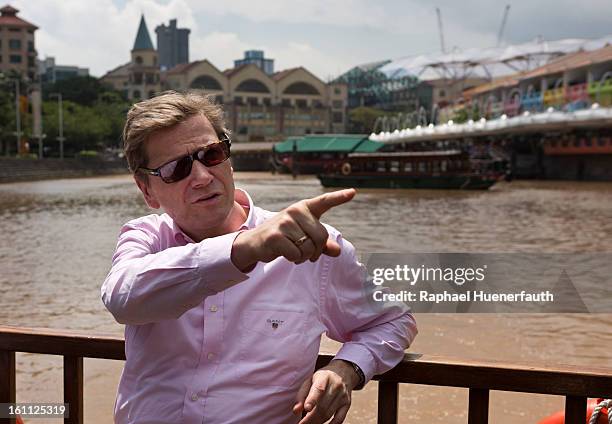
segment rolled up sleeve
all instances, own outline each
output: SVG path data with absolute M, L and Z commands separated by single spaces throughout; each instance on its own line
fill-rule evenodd
M 402 360 L 405 349 L 409 347 L 417 334 L 416 322 L 408 307 L 403 302 L 385 303 L 373 302 L 372 295 L 374 287 L 368 280 L 366 267 L 357 260 L 353 245 L 338 234 L 336 238 L 343 252 L 336 258 L 326 258 L 321 286 L 321 319 L 327 329 L 327 333 L 330 338 L 344 343 L 334 358 L 350 361 L 358 365 L 364 373 L 367 382 L 375 375 L 383 373 L 394 367 Z

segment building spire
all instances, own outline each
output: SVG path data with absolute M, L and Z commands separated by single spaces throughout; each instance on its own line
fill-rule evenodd
M 135 42 L 132 50 L 155 50 L 155 49 L 151 40 L 144 17 L 144 14 L 142 14 Z

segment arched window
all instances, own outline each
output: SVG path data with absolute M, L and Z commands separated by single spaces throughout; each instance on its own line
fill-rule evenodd
M 239 84 L 235 91 L 249 92 L 260 93 L 268 93 L 270 92 L 266 85 L 259 81 L 254 79 L 248 79 Z
M 136 56 L 135 59 L 136 64 L 141 65 L 143 64 L 143 60 L 141 56 Z
M 320 92 L 312 85 L 308 83 L 304 82 L 295 82 L 287 87 L 282 94 L 312 95 L 320 95 Z
M 198 89 L 213 90 L 222 90 L 222 87 L 218 81 L 214 78 L 207 75 L 203 75 L 198 77 L 190 84 L 190 88 Z

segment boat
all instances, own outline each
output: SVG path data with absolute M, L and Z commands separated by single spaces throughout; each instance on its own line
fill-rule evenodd
M 505 176 L 505 164 L 491 159 L 477 159 L 470 156 L 468 152 L 458 149 L 448 150 L 414 151 L 362 153 L 349 153 L 345 159 L 328 162 L 323 173 L 319 174 L 318 178 L 324 187 L 345 187 L 394 189 L 398 188 L 407 189 L 413 188 L 424 189 L 449 189 L 484 190 L 488 189 Z

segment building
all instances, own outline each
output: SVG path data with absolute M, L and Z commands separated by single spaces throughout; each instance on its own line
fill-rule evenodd
M 89 75 L 89 68 L 80 68 L 76 66 L 56 65 L 54 57 L 48 57 L 43 60 L 38 60 L 38 71 L 42 82 L 54 83 L 58 81 L 64 80 L 76 77 L 84 77 Z
M 264 52 L 260 50 L 248 50 L 250 51 L 245 51 L 243 59 L 239 59 L 234 61 L 234 67 L 237 68 L 243 65 L 251 64 L 255 64 L 259 68 L 269 75 L 274 74 L 274 59 L 266 59 L 264 56 Z
M 128 73 L 127 98 L 134 99 L 148 98 L 153 97 L 156 93 L 161 91 L 160 76 L 160 68 L 158 60 L 158 54 L 151 41 L 144 17 L 144 15 L 142 15 L 134 45 L 131 52 L 131 61 L 127 69 Z
M 253 55 L 246 51 L 245 59 L 257 59 L 256 63 L 247 63 L 222 71 L 207 60 L 179 64 L 166 71 L 160 70 L 158 55 L 149 37 L 145 21 L 142 16 L 132 52 L 132 60 L 108 72 L 100 80 L 125 94 L 128 99 L 136 101 L 140 99 L 153 97 L 158 91 L 200 89 L 214 96 L 218 102 L 224 105 L 227 121 L 235 141 L 267 142 L 280 140 L 290 136 L 301 136 L 307 134 L 342 133 L 346 131 L 347 85 L 342 83 L 326 83 L 304 68 L 299 67 L 273 73 L 273 60 L 264 58 L 263 52 Z
M 164 74 L 164 88 L 176 90 L 201 89 L 216 97 L 218 102 L 224 104 L 228 123 L 236 141 L 276 141 L 287 137 L 307 134 L 340 133 L 346 131 L 346 116 L 347 88 L 345 84 L 337 83 L 327 84 L 301 66 L 269 75 L 254 64 L 248 64 L 222 71 L 207 60 L 201 60 L 189 64 L 179 65 Z
M 155 31 L 157 35 L 157 49 L 159 57 L 159 66 L 162 71 L 170 69 L 177 65 L 189 62 L 189 38 L 190 30 L 186 28 L 177 28 L 177 19 L 171 19 L 168 27 L 163 24 L 156 27 Z
M 565 55 L 581 51 L 589 51 L 600 48 L 612 42 L 612 35 L 593 40 L 587 39 L 535 40 L 520 44 L 487 48 L 472 48 L 444 53 L 431 53 L 369 63 L 353 67 L 335 80 L 347 83 L 349 92 L 349 108 L 368 106 L 412 116 L 425 116 L 429 123 L 445 122 L 456 117 L 464 101 L 463 92 L 469 89 L 518 72 L 527 72 Z M 419 124 L 423 123 L 419 117 Z
M 553 110 L 574 111 L 587 108 L 596 103 L 604 107 L 612 107 L 612 44 L 604 47 L 593 50 L 585 50 L 569 53 L 532 70 L 496 79 L 489 83 L 478 86 L 463 93 L 465 100 L 465 107 L 478 117 L 484 117 L 488 119 L 499 117 L 504 114 L 509 118 L 526 112 L 533 113 L 541 112 L 550 108 Z
M 38 27 L 22 19 L 17 16 L 18 10 L 8 5 L 0 8 L 0 72 L 16 71 L 22 75 L 26 76 L 31 80 L 36 80 L 37 76 L 37 66 L 36 61 L 37 53 L 35 47 L 35 36 L 34 34 Z

